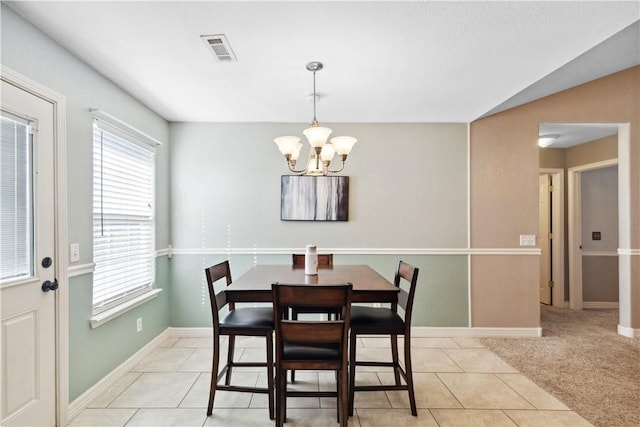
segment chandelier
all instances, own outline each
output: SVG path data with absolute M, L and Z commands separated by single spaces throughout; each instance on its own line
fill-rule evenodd
M 303 146 L 298 136 L 283 136 L 273 139 L 280 151 L 285 157 L 290 171 L 299 175 L 322 176 L 332 173 L 338 173 L 344 169 L 345 162 L 357 139 L 349 136 L 337 136 L 326 142 L 332 132 L 330 128 L 320 126 L 316 118 L 316 103 L 317 97 L 315 80 L 316 72 L 323 69 L 323 64 L 319 62 L 311 62 L 306 65 L 307 70 L 313 72 L 313 105 L 314 111 L 313 120 L 308 128 L 303 131 L 311 147 L 306 167 L 297 171 L 295 167 Z M 339 169 L 330 169 L 329 167 L 335 154 L 340 157 L 341 165 Z

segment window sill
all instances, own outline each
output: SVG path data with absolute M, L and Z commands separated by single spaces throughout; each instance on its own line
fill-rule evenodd
M 148 292 L 130 300 L 118 306 L 95 315 L 90 320 L 91 329 L 94 329 L 127 312 L 134 308 L 139 306 L 157 297 L 157 296 L 163 289 L 153 289 Z

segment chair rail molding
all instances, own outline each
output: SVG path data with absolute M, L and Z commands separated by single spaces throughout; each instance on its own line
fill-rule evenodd
M 536 247 L 528 248 L 372 248 L 328 248 L 323 247 L 321 252 L 328 252 L 339 255 L 526 255 L 541 256 L 541 249 Z M 295 252 L 299 252 L 302 249 L 298 247 L 292 248 L 260 248 L 256 247 L 248 248 L 243 248 L 239 247 L 235 248 L 227 247 L 229 248 L 170 248 L 169 256 L 178 255 L 288 255 Z

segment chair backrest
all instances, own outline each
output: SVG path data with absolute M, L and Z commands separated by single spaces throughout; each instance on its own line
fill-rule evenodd
M 205 269 L 205 273 L 207 280 L 208 288 L 210 299 L 214 328 L 219 324 L 219 310 L 227 304 L 226 294 L 224 290 L 220 291 L 217 295 L 215 292 L 214 285 L 219 279 L 226 278 L 226 287 L 232 283 L 230 268 L 228 261 L 223 261 L 222 263 L 216 264 Z M 234 310 L 233 303 L 229 303 L 229 309 Z
M 413 305 L 419 269 L 409 264 L 399 260 L 398 268 L 395 275 L 394 283 L 396 287 L 400 288 L 397 304 L 405 311 L 405 324 L 407 328 L 410 328 Z M 401 288 L 402 281 L 408 282 L 408 290 Z M 394 310 L 397 310 L 397 307 L 393 307 Z
M 274 313 L 276 340 L 276 355 L 281 354 L 284 342 L 293 342 L 300 345 L 310 344 L 333 345 L 339 346 L 343 350 L 342 357 L 346 363 L 347 357 L 347 347 L 351 304 L 352 284 L 320 285 L 306 285 L 273 283 L 272 287 L 274 306 Z M 333 309 L 342 314 L 338 320 L 288 320 L 288 310 L 290 306 L 303 307 L 314 307 L 321 306 Z
M 333 254 L 318 254 L 318 268 L 327 267 L 333 267 Z M 305 266 L 305 254 L 292 254 L 292 264 L 295 266 Z

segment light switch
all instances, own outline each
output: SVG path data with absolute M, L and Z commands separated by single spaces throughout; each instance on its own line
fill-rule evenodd
M 536 236 L 534 235 L 520 235 L 520 246 L 536 246 Z
M 73 243 L 71 244 L 70 245 L 70 262 L 77 262 L 80 260 L 79 245 L 78 243 Z

